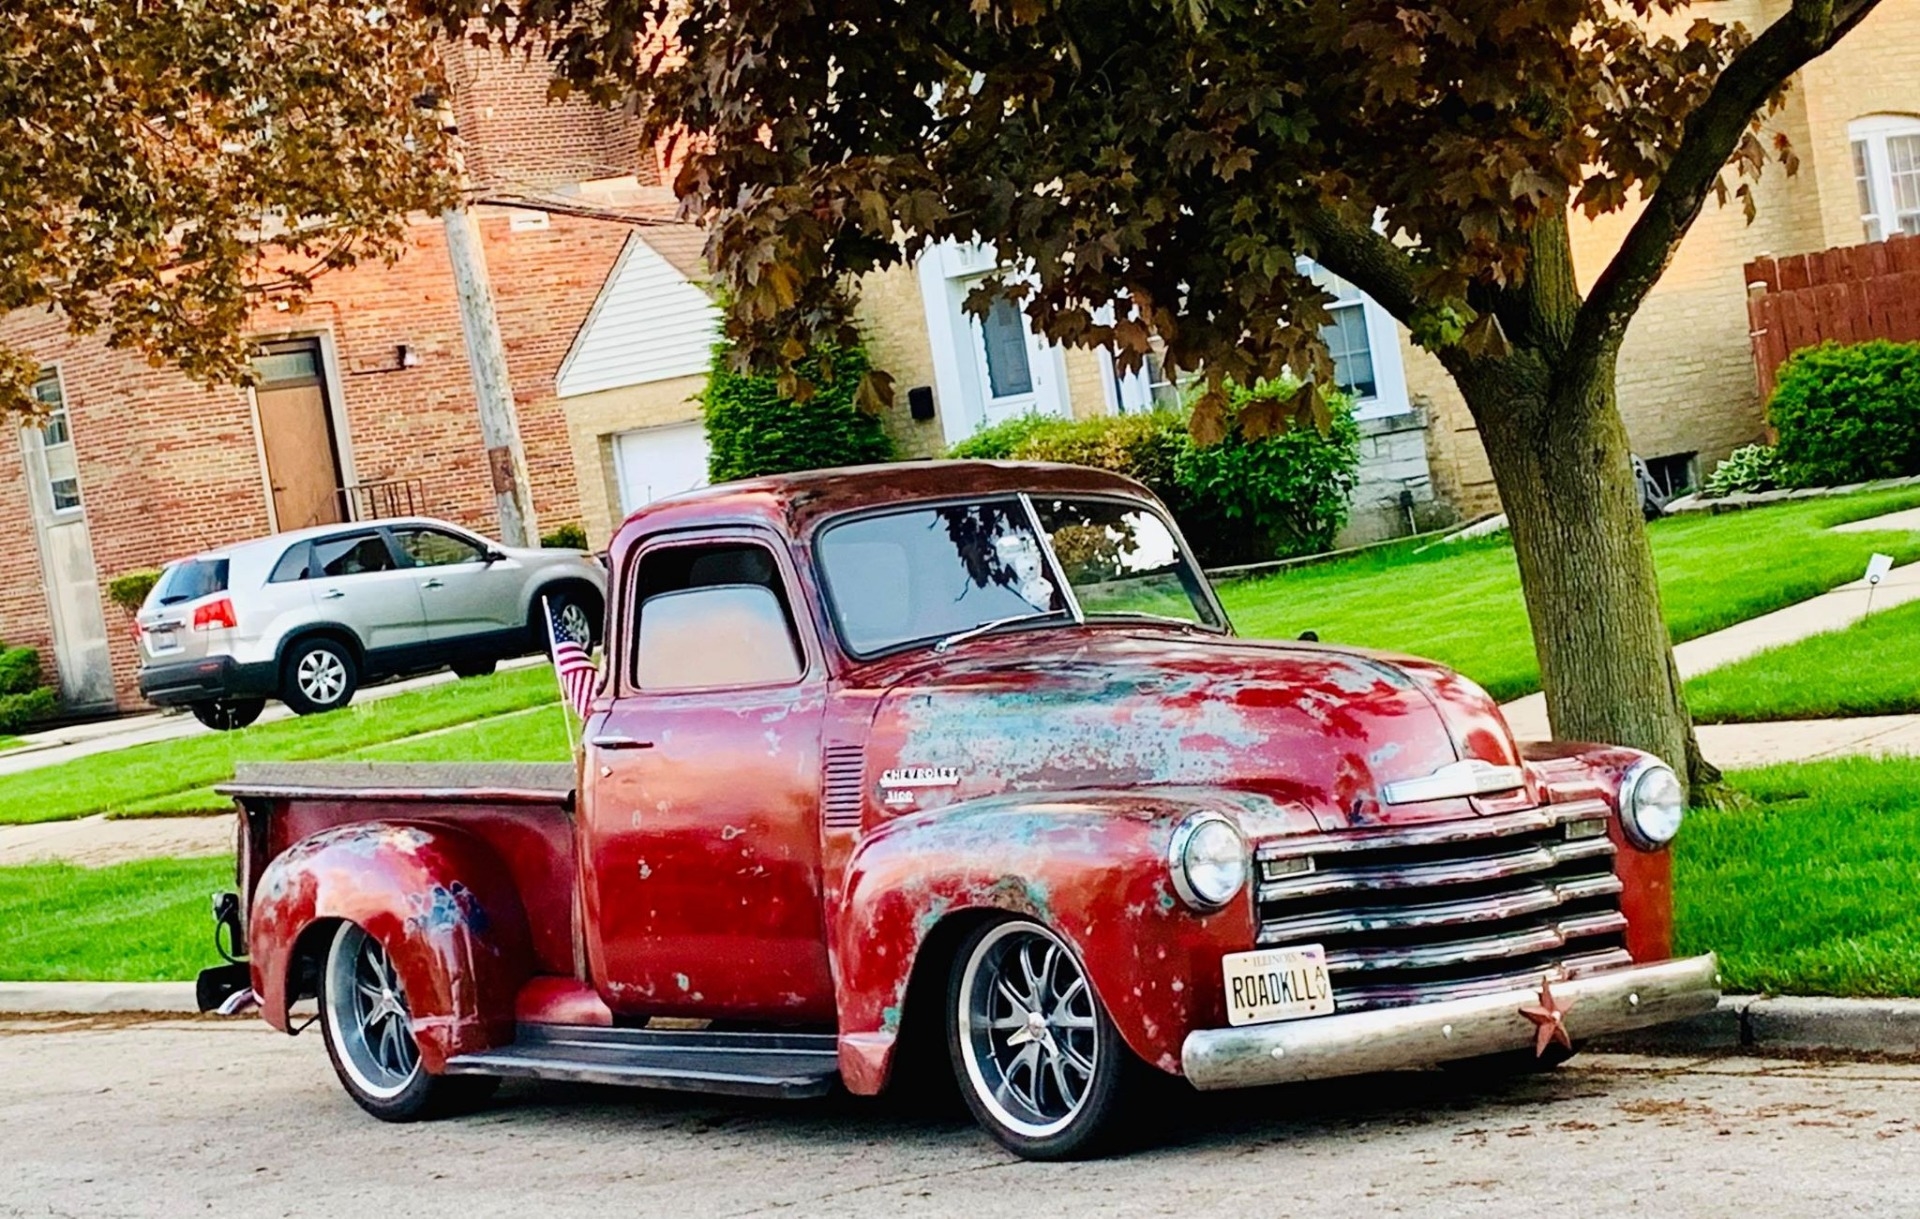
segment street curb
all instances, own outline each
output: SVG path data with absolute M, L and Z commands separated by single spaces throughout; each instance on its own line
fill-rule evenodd
M 1735 995 L 1723 997 L 1715 1011 L 1694 1018 L 1607 1038 L 1595 1044 L 1594 1049 L 1655 1054 L 1857 1054 L 1920 1057 L 1920 999 L 1842 999 L 1819 997 Z
M 0 1014 L 18 1015 L 180 1014 L 199 1014 L 195 984 L 182 982 L 150 983 L 94 983 L 86 982 L 18 983 L 0 983 Z

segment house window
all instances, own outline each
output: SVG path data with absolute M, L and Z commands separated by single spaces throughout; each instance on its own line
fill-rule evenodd
M 980 325 L 983 356 L 991 397 L 997 399 L 1029 394 L 1033 389 L 1028 350 L 1028 332 L 1024 316 L 1016 303 L 1002 296 L 995 298 Z
M 1158 352 L 1150 350 L 1144 358 L 1141 367 L 1133 373 L 1121 374 L 1110 352 L 1103 352 L 1109 379 L 1109 401 L 1119 413 L 1125 414 L 1177 409 L 1181 400 L 1181 385 L 1167 370 Z
M 45 413 L 41 429 L 41 445 L 50 505 L 55 512 L 78 511 L 82 505 L 69 418 L 59 380 L 54 372 L 46 372 L 34 385 L 33 394 Z
M 1693 488 L 1697 469 L 1697 454 L 1693 452 L 1684 452 L 1645 459 L 1648 477 L 1657 489 L 1663 499 L 1672 499 Z
M 1309 271 L 1313 281 L 1335 299 L 1328 307 L 1332 320 L 1320 330 L 1334 367 L 1334 380 L 1337 387 L 1359 401 L 1378 397 L 1378 388 L 1364 296 L 1352 284 L 1316 266 Z
M 1875 116 L 1855 121 L 1849 126 L 1854 172 L 1865 240 L 1878 241 L 1897 233 L 1920 236 L 1920 118 L 1900 116 Z

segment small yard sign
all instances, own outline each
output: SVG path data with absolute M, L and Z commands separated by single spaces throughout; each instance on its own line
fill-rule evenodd
M 1871 555 L 1865 574 L 1865 580 L 1871 586 L 1877 586 L 1889 573 L 1893 564 L 1893 557 L 1886 554 L 1876 553 Z

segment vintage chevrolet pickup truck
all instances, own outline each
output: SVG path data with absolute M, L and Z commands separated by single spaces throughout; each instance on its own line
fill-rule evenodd
M 1682 816 L 1680 784 L 1658 759 L 1609 745 L 1519 746 L 1484 691 L 1433 662 L 1311 643 L 1239 639 L 1163 508 L 1135 482 L 1079 467 L 921 462 L 765 478 L 677 496 L 634 513 L 613 539 L 605 659 L 576 766 L 253 766 L 227 788 L 240 805 L 239 893 L 216 903 L 234 962 L 202 977 L 204 1004 L 255 997 L 272 1026 L 296 1032 L 295 1003 L 310 998 L 345 1090 L 376 1117 L 406 1121 L 475 1105 L 501 1076 L 527 1076 L 747 1094 L 879 1093 L 933 1056 L 986 1130 L 1015 1153 L 1042 1159 L 1087 1154 L 1152 1114 L 1128 1098 L 1158 1078 L 1209 1090 L 1455 1062 L 1551 1065 L 1584 1039 L 1704 1012 L 1718 999 L 1714 958 L 1670 959 L 1669 851 Z

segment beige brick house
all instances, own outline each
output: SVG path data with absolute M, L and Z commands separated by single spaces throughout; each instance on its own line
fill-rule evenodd
M 1738 204 L 1708 206 L 1633 323 L 1620 358 L 1619 400 L 1634 448 L 1675 491 L 1686 478 L 1702 477 L 1733 448 L 1762 439 L 1766 429 L 1750 341 L 1743 266 L 1756 256 L 1797 254 L 1881 239 L 1896 232 L 1920 233 L 1920 0 L 1886 0 L 1838 46 L 1800 73 L 1774 126 L 1789 138 L 1801 164 L 1793 178 L 1771 165 L 1757 190 L 1758 216 L 1749 226 Z M 1410 398 L 1430 416 L 1429 451 L 1434 477 L 1441 493 L 1466 515 L 1495 509 L 1498 503 L 1482 448 L 1464 404 L 1436 360 L 1404 342 Z M 1629 212 L 1575 225 L 1573 242 L 1577 270 L 1587 284 L 1605 267 L 1633 218 Z M 1742 22 L 1757 32 L 1787 10 L 1786 0 L 1715 0 L 1681 12 L 1681 24 L 1701 15 Z

